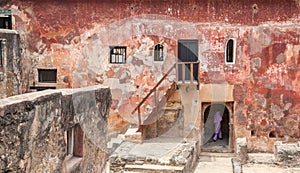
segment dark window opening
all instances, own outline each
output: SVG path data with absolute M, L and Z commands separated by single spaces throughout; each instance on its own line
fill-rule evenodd
M 226 45 L 226 56 L 225 54 L 226 58 L 226 63 L 234 63 L 235 49 L 234 51 L 235 47 L 234 44 L 235 44 L 233 39 L 229 39 Z
M 42 83 L 56 83 L 57 73 L 57 69 L 38 69 L 38 81 Z
M 251 130 L 251 136 L 255 136 L 255 131 L 253 130 Z
M 114 46 L 116 47 L 111 47 L 110 50 L 110 63 L 117 64 L 125 64 L 126 62 L 126 47 L 124 46 Z
M 74 148 L 74 130 L 73 128 L 69 128 L 71 129 L 67 130 L 67 155 L 69 156 L 73 156 Z
M 56 87 L 46 86 L 30 86 L 30 89 L 37 90 L 37 91 L 41 91 L 51 89 L 56 89 Z
M 157 44 L 154 49 L 154 61 L 163 61 L 164 59 L 163 45 L 161 44 Z
M 275 132 L 273 131 L 272 130 L 269 134 L 269 138 L 276 138 Z
M 3 58 L 2 51 L 3 53 L 2 48 L 2 41 L 0 41 L 0 67 L 4 66 L 3 65 Z
M 12 29 L 12 19 L 11 15 L 5 15 L 7 14 L 3 15 L 3 13 L 0 17 L 0 28 L 3 29 Z
M 83 157 L 83 137 L 84 135 L 82 130 L 79 124 L 76 124 L 76 125 L 67 130 L 67 156 L 70 157 L 74 157 L 72 156 L 79 157 Z

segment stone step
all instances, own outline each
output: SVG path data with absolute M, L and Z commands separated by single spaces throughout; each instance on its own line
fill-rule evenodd
M 125 141 L 137 143 L 142 143 L 143 137 L 141 132 L 138 132 L 138 128 L 128 128 L 125 134 Z
M 119 134 L 115 137 L 110 139 L 110 141 L 108 141 L 107 146 L 108 149 L 115 148 L 121 144 L 125 139 L 125 136 L 123 134 Z
M 249 160 L 248 161 L 252 163 L 259 163 L 270 164 L 275 163 L 275 155 L 272 153 L 248 153 Z
M 182 105 L 181 102 L 167 102 L 167 104 L 161 109 L 164 110 L 176 110 L 174 111 L 181 109 L 182 109 Z
M 212 160 L 208 161 L 201 161 L 200 159 L 196 167 L 194 172 L 196 173 L 200 172 L 198 173 L 231 173 L 233 172 L 233 168 L 231 160 L 231 158 L 221 157 L 217 157 Z
M 233 153 L 219 153 L 205 152 L 201 152 L 199 155 L 199 161 L 202 162 L 209 162 L 217 160 L 219 158 L 231 158 L 235 157 L 235 154 Z
M 163 172 L 166 173 L 183 173 L 184 171 L 184 166 L 179 166 L 161 165 L 148 164 L 145 164 L 141 165 L 125 165 L 125 172 L 127 171 L 144 172 L 159 173 Z

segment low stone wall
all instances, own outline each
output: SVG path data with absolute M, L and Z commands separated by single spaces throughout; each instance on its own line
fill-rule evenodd
M 99 86 L 80 89 L 49 90 L 15 96 L 0 100 L 0 172 L 67 172 L 68 168 L 67 155 L 66 130 L 75 124 L 79 124 L 83 131 L 83 156 L 76 171 L 83 172 L 96 172 L 104 169 L 107 156 L 104 143 L 106 142 L 106 121 L 111 102 L 111 94 L 109 89 Z
M 176 172 L 174 169 L 176 167 L 181 167 L 182 169 L 177 172 L 186 173 L 193 172 L 194 169 L 197 163 L 198 147 L 198 142 L 194 141 L 189 141 L 182 143 L 178 143 L 177 147 L 174 150 L 164 157 L 156 155 L 149 155 L 143 156 L 130 153 L 130 151 L 136 150 L 135 149 L 136 144 L 130 142 L 126 142 L 121 145 L 116 151 L 116 152 L 111 155 L 109 159 L 110 165 L 110 172 L 116 172 L 133 171 L 128 169 L 128 165 L 134 165 L 136 166 L 134 171 L 139 172 Z M 155 145 L 163 145 L 160 147 L 167 147 L 162 143 L 155 143 L 151 144 L 147 143 L 148 144 L 144 144 L 145 148 L 149 148 L 145 145 L 151 145 L 155 148 Z M 158 170 L 155 171 L 154 167 L 158 166 L 165 167 L 170 167 L 170 169 Z M 151 165 L 150 168 L 141 168 L 145 165 Z M 137 145 L 143 145 L 142 143 Z
M 275 144 L 275 160 L 277 163 L 278 164 L 286 166 L 300 166 L 300 142 L 296 143 L 285 143 L 281 141 L 277 141 Z

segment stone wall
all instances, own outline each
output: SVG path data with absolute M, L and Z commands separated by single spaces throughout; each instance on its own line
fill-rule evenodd
M 15 172 L 67 172 L 69 165 L 68 159 L 66 159 L 67 153 L 66 139 L 65 132 L 74 124 L 79 124 L 82 129 L 84 134 L 83 145 L 83 156 L 80 164 L 77 170 L 81 172 L 89 172 L 98 171 L 104 169 L 107 157 L 105 148 L 106 142 L 106 126 L 107 117 L 111 101 L 111 94 L 109 89 L 100 86 L 90 87 L 90 88 L 62 90 L 49 90 L 15 96 L 0 100 L 0 123 L 1 128 L 0 133 L 0 172 L 12 171 Z
M 300 142 L 291 142 L 285 143 L 287 142 L 281 142 L 279 141 L 275 143 L 275 160 L 277 164 L 285 166 L 300 166 Z
M 299 82 L 300 78 L 299 41 L 299 17 L 300 9 L 298 1 L 292 0 L 283 1 L 279 0 L 264 2 L 242 1 L 234 0 L 229 2 L 224 0 L 216 1 L 207 0 L 203 1 L 177 2 L 144 1 L 132 2 L 123 1 L 101 2 L 94 0 L 84 2 L 78 1 L 42 1 L 38 0 L 16 1 L 6 1 L 0 4 L 3 9 L 11 9 L 14 21 L 14 29 L 18 31 L 24 45 L 24 57 L 22 61 L 21 88 L 24 93 L 37 81 L 37 68 L 56 68 L 58 73 L 57 88 L 83 87 L 98 84 L 108 85 L 112 90 L 112 105 L 109 118 L 111 123 L 110 128 L 114 130 L 124 131 L 129 123 L 137 123 L 137 114 L 130 114 L 136 105 L 144 98 L 163 75 L 177 60 L 178 39 L 197 39 L 199 46 L 198 59 L 201 65 L 198 78 L 202 84 L 228 84 L 234 87 L 234 123 L 235 138 L 242 137 L 247 137 L 249 151 L 273 151 L 274 138 L 281 140 L 300 137 L 300 121 L 299 117 L 300 107 L 300 91 Z M 110 46 L 127 46 L 127 59 L 125 64 L 109 64 Z M 226 64 L 224 56 L 226 44 L 230 38 L 236 39 L 236 55 L 235 64 Z M 164 45 L 164 62 L 153 62 L 153 47 L 159 43 Z M 165 91 L 176 78 L 174 70 L 158 90 Z M 147 107 L 142 111 L 143 120 L 147 118 L 146 109 L 149 113 L 154 108 L 152 96 L 146 103 Z
M 1 48 L 2 50 L 0 52 L 2 53 L 1 58 L 2 56 L 2 66 L 0 66 L 0 98 L 3 98 L 15 95 L 20 93 L 21 81 L 20 74 L 21 76 L 21 69 L 20 65 L 21 61 L 21 48 L 20 37 L 17 31 L 12 31 L 8 30 L 0 29 L 0 34 Z

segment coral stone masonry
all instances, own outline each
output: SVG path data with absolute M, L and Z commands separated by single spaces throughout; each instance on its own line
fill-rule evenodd
M 96 171 L 104 169 L 107 157 L 106 146 L 106 128 L 107 117 L 111 101 L 111 94 L 108 88 L 98 86 L 94 87 L 79 89 L 57 90 L 51 90 L 15 96 L 0 100 L 0 120 L 1 124 L 0 137 L 0 172 L 27 172 L 67 172 L 78 171 L 85 172 Z M 70 140 L 67 131 L 74 127 L 76 123 L 82 131 L 82 133 L 74 132 L 71 149 L 69 144 Z M 79 114 L 78 109 L 82 110 L 86 110 L 83 114 Z M 97 138 L 89 134 L 91 132 L 97 134 Z M 73 161 L 77 159 L 78 164 L 73 165 Z M 84 117 L 94 118 L 93 121 Z M 88 105 L 87 101 L 95 103 Z M 74 150 L 71 154 L 69 150 Z M 79 139 L 82 139 L 80 144 Z M 93 111 L 86 111 L 88 109 Z
M 182 145 L 187 141 L 194 141 L 192 149 L 188 149 L 183 155 L 201 155 L 201 153 L 225 153 L 238 157 L 231 162 L 242 167 L 253 159 L 251 153 L 275 154 L 274 164 L 297 166 L 300 135 L 300 0 L 192 0 L 186 1 L 136 0 L 132 1 L 116 0 L 1 0 L 0 5 L 0 99 L 0 159 L 0 171 L 30 172 L 97 172 L 115 167 L 108 164 L 114 163 L 118 168 L 120 159 L 114 160 L 109 156 L 123 146 L 124 141 L 130 145 L 146 145 L 148 140 L 164 139 L 173 140 L 178 145 Z M 126 168 L 122 165 L 122 170 L 133 171 L 140 169 L 130 163 Z M 175 162 L 167 168 L 178 170 L 185 166 Z M 218 123 L 214 122 L 214 115 L 220 115 L 222 121 Z M 146 161 L 141 169 L 148 170 L 149 166 Z M 194 165 L 189 167 L 189 171 L 193 170 Z M 161 164 L 157 169 L 164 169 Z

